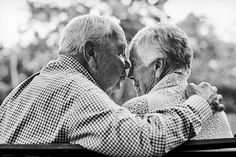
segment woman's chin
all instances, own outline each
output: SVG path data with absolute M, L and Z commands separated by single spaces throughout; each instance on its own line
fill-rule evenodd
M 143 93 L 139 87 L 140 86 L 136 87 L 138 86 L 135 87 L 136 91 L 136 92 L 138 95 L 139 96 L 143 95 Z
M 125 76 L 121 76 L 119 79 L 118 81 L 117 79 L 117 82 L 114 86 L 114 90 L 119 90 L 121 87 L 122 82 L 125 80 Z
M 118 83 L 109 88 L 104 91 L 110 96 L 114 93 L 118 92 L 116 91 L 120 89 L 120 82 L 118 82 Z

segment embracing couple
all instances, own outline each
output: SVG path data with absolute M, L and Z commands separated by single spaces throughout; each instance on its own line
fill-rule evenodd
M 111 156 L 161 156 L 188 140 L 195 138 L 200 139 L 233 137 L 227 118 L 223 110 L 224 105 L 219 102 L 222 98 L 217 92 L 217 88 L 205 82 L 198 85 L 187 82 L 190 72 L 192 58 L 192 53 L 187 36 L 182 30 L 172 24 L 160 23 L 144 28 L 137 33 L 128 47 L 124 32 L 120 26 L 118 20 L 110 17 L 88 15 L 84 15 L 72 19 L 65 28 L 61 38 L 58 59 L 50 62 L 40 71 L 27 79 L 14 89 L 5 99 L 0 107 L 0 143 L 27 144 L 35 144 L 64 143 L 79 144 L 87 149 Z M 111 100 L 109 96 L 115 88 L 119 87 L 119 83 L 127 77 L 133 80 L 139 96 L 132 99 L 120 106 Z

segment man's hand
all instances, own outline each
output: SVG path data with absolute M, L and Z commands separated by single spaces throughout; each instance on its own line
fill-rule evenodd
M 196 94 L 202 97 L 207 100 L 208 103 L 210 104 L 217 95 L 217 88 L 215 86 L 211 86 L 209 83 L 203 82 L 198 85 L 193 84 L 195 83 L 190 83 L 186 88 L 186 93 L 187 97 L 189 97 Z
M 224 109 L 224 105 L 222 104 L 220 104 L 220 102 L 223 98 L 222 95 L 218 94 L 217 93 L 217 88 L 215 86 L 211 86 L 210 84 L 206 82 L 203 82 L 198 85 L 191 83 L 186 87 L 186 93 L 187 97 L 189 97 L 193 95 L 198 95 L 205 99 L 209 104 L 210 105 L 213 112 L 214 113 L 219 111 L 223 111 Z

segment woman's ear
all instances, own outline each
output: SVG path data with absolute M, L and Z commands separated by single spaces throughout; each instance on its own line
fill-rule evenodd
M 165 63 L 163 59 L 157 59 L 154 63 L 155 76 L 158 78 L 160 77 L 161 73 L 162 73 L 165 66 Z
M 95 44 L 91 41 L 87 41 L 84 46 L 83 55 L 85 60 L 89 66 L 90 68 L 94 69 L 96 68 L 96 64 L 94 56 L 95 50 Z

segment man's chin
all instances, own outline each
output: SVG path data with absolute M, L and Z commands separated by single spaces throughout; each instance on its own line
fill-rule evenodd
M 115 90 L 119 90 L 121 86 L 121 82 L 123 81 L 119 80 L 116 84 L 113 89 Z

